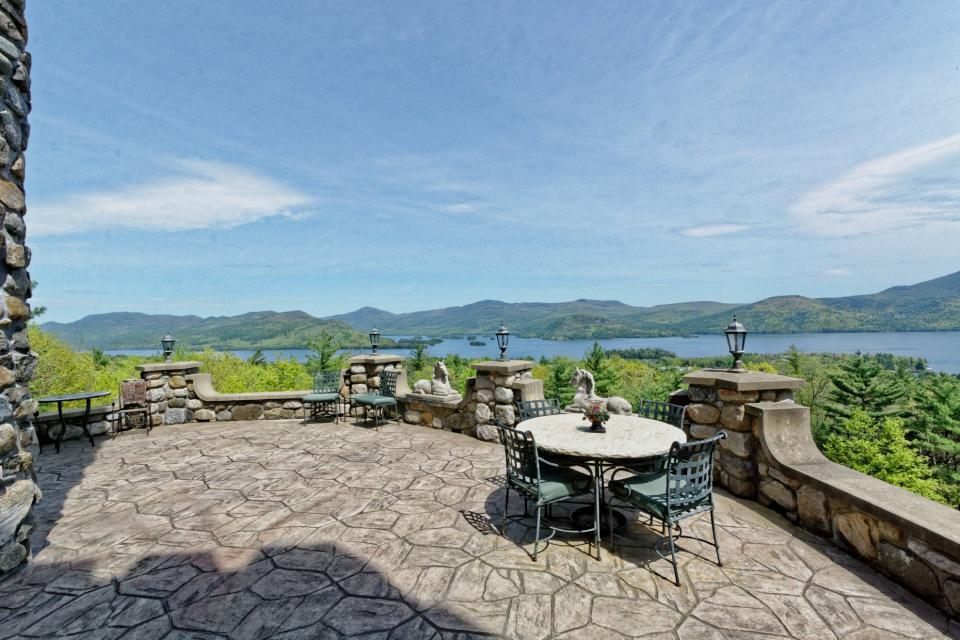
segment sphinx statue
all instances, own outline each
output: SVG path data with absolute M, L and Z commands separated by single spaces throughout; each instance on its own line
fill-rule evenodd
M 621 397 L 613 396 L 606 399 L 595 395 L 595 381 L 593 375 L 590 371 L 577 367 L 569 383 L 576 388 L 571 408 L 583 411 L 594 402 L 604 402 L 608 411 L 612 414 L 629 415 L 632 411 L 632 406 L 627 400 Z

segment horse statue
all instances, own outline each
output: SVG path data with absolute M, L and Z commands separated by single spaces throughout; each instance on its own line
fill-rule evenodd
M 576 388 L 572 406 L 577 409 L 584 410 L 592 403 L 599 401 L 604 402 L 608 411 L 613 414 L 629 415 L 632 411 L 632 406 L 625 398 L 613 396 L 605 399 L 595 395 L 595 381 L 593 375 L 590 371 L 577 367 L 569 383 Z
M 455 393 L 449 383 L 449 373 L 443 361 L 437 361 L 433 367 L 433 380 L 429 381 L 424 379 L 416 382 L 413 387 L 413 393 L 422 394 L 428 394 L 442 396 L 454 395 Z

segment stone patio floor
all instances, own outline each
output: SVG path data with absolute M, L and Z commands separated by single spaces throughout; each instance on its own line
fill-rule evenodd
M 847 555 L 759 506 L 718 494 L 718 515 L 724 567 L 711 563 L 711 548 L 683 541 L 681 589 L 656 574 L 671 576 L 669 566 L 650 549 L 657 536 L 641 524 L 633 525 L 628 544 L 605 545 L 603 561 L 591 559 L 580 541 L 554 542 L 536 563 L 519 544 L 532 537 L 522 522 L 509 527 L 509 540 L 492 530 L 503 504 L 501 447 L 458 435 L 419 427 L 389 424 L 378 431 L 349 424 L 273 421 L 175 426 L 99 440 L 95 450 L 77 441 L 38 457 L 38 475 L 45 499 L 38 507 L 33 562 L 0 581 L 0 637 L 167 638 L 459 638 L 499 636 L 527 639 L 558 638 L 847 638 L 860 639 L 960 637 L 960 626 Z M 700 520 L 691 529 L 706 534 L 709 524 Z

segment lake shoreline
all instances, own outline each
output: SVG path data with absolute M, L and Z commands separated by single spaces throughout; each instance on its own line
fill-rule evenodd
M 805 353 L 887 353 L 925 359 L 932 370 L 947 373 L 960 373 L 960 331 L 912 332 L 845 332 L 794 334 L 747 334 L 746 353 L 772 355 L 785 353 L 792 344 Z M 712 335 L 682 336 L 667 337 L 566 340 L 535 339 L 511 336 L 508 354 L 512 357 L 538 359 L 563 356 L 579 359 L 597 341 L 604 349 L 659 348 L 675 353 L 680 358 L 714 357 L 728 355 L 723 333 Z M 466 338 L 448 339 L 427 346 L 427 354 L 439 357 L 455 354 L 465 358 L 497 358 L 500 354 L 493 339 L 482 345 L 471 345 Z M 308 351 L 301 349 L 260 349 L 266 360 L 294 357 L 303 362 Z M 108 354 L 156 355 L 157 349 L 106 350 Z M 248 359 L 255 349 L 220 349 Z M 412 336 L 384 336 L 392 339 L 409 340 Z M 368 350 L 354 348 L 343 352 L 364 353 Z M 409 355 L 409 349 L 393 349 L 402 355 Z M 189 350 L 191 345 L 182 345 Z

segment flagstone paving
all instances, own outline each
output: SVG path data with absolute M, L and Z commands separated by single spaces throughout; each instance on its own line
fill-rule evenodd
M 606 542 L 602 562 L 590 558 L 580 541 L 553 542 L 536 563 L 519 544 L 530 540 L 529 529 L 519 522 L 508 527 L 509 540 L 495 531 L 503 501 L 501 448 L 466 437 L 420 427 L 390 424 L 377 431 L 357 426 L 273 421 L 175 426 L 99 440 L 95 449 L 78 442 L 38 458 L 38 477 L 45 498 L 38 507 L 33 562 L 0 581 L 0 638 L 72 637 L 95 638 L 283 638 L 463 639 L 475 637 L 603 639 L 843 638 L 864 639 L 960 637 L 960 626 L 855 560 L 755 504 L 718 495 L 718 519 L 724 567 L 711 563 L 711 548 L 683 541 L 681 588 L 672 585 L 670 568 L 650 550 L 657 535 L 639 523 L 613 551 Z M 691 530 L 706 535 L 708 522 L 696 522 Z

